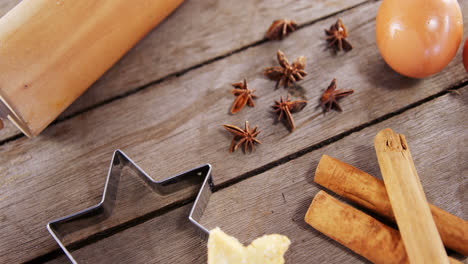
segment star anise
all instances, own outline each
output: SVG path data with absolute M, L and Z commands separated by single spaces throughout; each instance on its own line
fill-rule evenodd
M 295 129 L 295 127 L 294 120 L 291 113 L 299 112 L 300 111 L 307 105 L 307 101 L 303 100 L 290 101 L 290 96 L 288 93 L 286 101 L 284 100 L 282 96 L 281 97 L 280 101 L 275 101 L 275 105 L 272 106 L 274 110 L 274 112 L 278 114 L 278 121 L 280 121 L 284 115 L 286 119 L 287 124 L 291 131 L 292 133 Z
M 337 99 L 344 97 L 353 93 L 355 91 L 353 90 L 341 90 L 343 89 L 336 90 L 337 85 L 336 82 L 336 78 L 334 78 L 331 83 L 327 89 L 323 94 L 320 100 L 321 101 L 321 105 L 324 109 L 325 113 L 329 111 L 333 105 L 340 111 L 342 111 L 342 110 L 337 101 Z
M 232 152 L 238 149 L 238 147 L 244 144 L 244 152 L 246 153 L 250 145 L 251 151 L 251 153 L 254 149 L 254 143 L 262 144 L 261 143 L 261 142 L 255 138 L 260 132 L 260 130 L 257 130 L 257 126 L 256 126 L 252 129 L 249 128 L 249 124 L 248 121 L 245 121 L 245 129 L 243 130 L 237 126 L 224 124 L 223 127 L 234 135 L 230 148 L 230 152 Z M 237 144 L 236 145 L 236 140 L 238 140 Z
M 287 19 L 281 19 L 273 22 L 266 33 L 265 37 L 271 40 L 280 40 L 286 37 L 289 33 L 293 32 L 297 28 L 297 24 L 295 21 Z
M 256 90 L 255 89 L 249 90 L 247 87 L 247 82 L 245 78 L 243 82 L 234 83 L 231 85 L 235 88 L 231 91 L 236 97 L 236 98 L 231 109 L 231 113 L 234 114 L 240 111 L 246 104 L 250 106 L 250 107 L 254 107 L 254 103 L 253 100 L 257 97 L 252 93 Z
M 347 31 L 341 20 L 342 19 L 338 19 L 336 23 L 332 25 L 331 26 L 329 30 L 325 29 L 325 32 L 327 36 L 328 46 L 328 47 L 332 47 L 337 51 L 341 51 L 343 50 L 347 52 L 348 51 L 352 50 L 352 45 L 346 40 L 347 34 L 348 36 Z
M 277 53 L 277 57 L 278 61 L 281 66 L 269 67 L 264 70 L 264 75 L 272 80 L 277 81 L 276 88 L 283 84 L 285 88 L 290 86 L 293 83 L 299 80 L 304 79 L 302 78 L 308 74 L 304 71 L 306 58 L 303 56 L 297 57 L 293 62 L 291 66 L 287 59 L 282 51 L 278 50 Z

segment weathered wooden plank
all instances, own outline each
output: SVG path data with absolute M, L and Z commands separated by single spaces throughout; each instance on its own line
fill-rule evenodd
M 137 45 L 103 76 L 66 111 L 61 117 L 67 116 L 146 84 L 213 58 L 233 51 L 262 39 L 267 28 L 273 20 L 284 17 L 294 19 L 300 24 L 312 21 L 366 1 L 360 0 L 340 1 L 336 0 L 304 1 L 251 1 L 222 1 L 204 0 L 202 1 L 186 1 L 167 19 Z M 0 140 L 10 137 L 18 133 L 14 127 L 10 125 L 0 133 Z M 19 0 L 4 0 L 0 6 L 0 12 L 4 12 Z
M 7 164 L 0 175 L 5 184 L 0 187 L 0 207 L 7 216 L 1 225 L 6 226 L 2 233 L 8 243 L 0 246 L 0 258 L 16 261 L 42 254 L 56 247 L 43 226 L 49 220 L 77 211 L 97 202 L 102 191 L 106 171 L 112 151 L 117 148 L 121 148 L 146 170 L 160 179 L 208 161 L 214 165 L 214 174 L 216 185 L 222 183 L 304 148 L 414 102 L 448 87 L 466 77 L 459 54 L 446 70 L 434 77 L 419 81 L 403 78 L 390 70 L 380 58 L 373 38 L 374 18 L 379 3 L 371 3 L 341 15 L 351 33 L 350 41 L 354 41 L 356 49 L 349 53 L 333 56 L 324 50 L 323 29 L 335 21 L 334 17 L 297 31 L 284 41 L 267 43 L 198 69 L 120 100 L 80 115 L 49 128 L 43 135 L 31 140 L 21 139 L 0 146 L 0 164 Z M 291 90 L 295 95 L 308 98 L 311 104 L 295 116 L 298 129 L 291 135 L 282 124 L 275 124 L 270 108 L 272 101 L 287 92 L 282 89 L 274 90 L 274 83 L 262 77 L 262 67 L 276 64 L 274 52 L 279 48 L 283 49 L 290 58 L 305 54 L 309 59 L 306 70 L 310 72 L 307 79 L 301 83 L 302 87 Z M 221 126 L 224 122 L 241 126 L 246 119 L 263 130 L 259 137 L 263 143 L 253 154 L 245 155 L 240 152 L 232 154 L 228 152 L 231 137 Z M 343 101 L 344 113 L 333 112 L 323 115 L 315 106 L 322 91 L 334 76 L 338 77 L 338 85 L 342 88 L 354 88 L 357 92 Z M 230 94 L 230 83 L 246 76 L 252 88 L 257 88 L 256 108 L 245 108 L 235 116 L 227 115 L 234 97 Z M 165 205 L 167 201 L 159 203 L 142 203 L 137 215 L 125 214 L 127 218 L 145 214 Z M 119 223 L 130 220 L 124 217 L 119 219 Z M 27 256 L 21 253 L 25 250 L 32 253 Z M 188 197 L 181 194 L 180 199 Z
M 468 220 L 468 212 L 465 208 L 468 198 L 463 190 L 468 186 L 466 175 L 468 168 L 468 161 L 465 156 L 468 145 L 468 134 L 464 132 L 467 128 L 466 124 L 459 124 L 459 120 L 466 118 L 465 113 L 468 88 L 463 88 L 464 97 L 445 96 L 379 124 L 365 129 L 333 144 L 313 152 L 286 164 L 214 194 L 201 222 L 209 227 L 218 225 L 236 235 L 244 242 L 262 234 L 276 232 L 288 235 L 296 242 L 297 249 L 290 256 L 288 263 L 342 263 L 347 261 L 339 256 L 349 252 L 308 226 L 303 222 L 303 218 L 312 198 L 320 188 L 313 180 L 314 171 L 321 156 L 327 154 L 353 165 L 381 178 L 373 144 L 374 137 L 382 128 L 390 127 L 401 133 L 405 134 L 413 154 L 413 158 L 422 182 L 428 201 L 453 214 Z M 312 248 L 314 255 L 311 261 L 309 252 Z M 355 263 L 350 258 L 348 263 Z
M 0 129 L 0 141 L 2 141 L 6 139 L 9 139 L 15 136 L 20 135 L 21 132 L 16 128 L 14 124 L 8 121 L 3 121 L 4 127 L 1 131 Z
M 20 0 L 5 0 L 0 2 L 0 17 L 1 17 L 5 14 L 15 6 L 22 1 Z
M 205 242 L 197 236 L 197 231 L 187 218 L 192 204 L 189 204 L 168 213 L 162 216 L 154 218 L 149 221 L 80 249 L 72 252 L 75 259 L 80 263 L 190 263 L 206 263 L 206 247 Z M 47 263 L 67 263 L 68 260 L 65 254 Z
M 383 128 L 390 127 L 406 135 L 413 154 L 413 158 L 429 201 L 457 216 L 468 219 L 468 211 L 463 208 L 468 202 L 466 194 L 468 163 L 466 156 L 468 137 L 466 125 L 458 121 L 466 117 L 468 94 L 468 88 L 464 88 L 462 97 L 446 95 L 379 124 L 365 129 L 327 146 L 263 173 L 216 192 L 211 198 L 201 223 L 210 228 L 219 226 L 228 233 L 237 237 L 246 244 L 256 237 L 268 233 L 278 233 L 287 235 L 293 241 L 286 255 L 286 263 L 354 263 L 367 261 L 309 226 L 303 220 L 308 207 L 316 193 L 322 188 L 313 182 L 314 172 L 320 158 L 324 153 L 330 155 L 380 177 L 379 168 L 373 145 L 374 136 Z M 74 256 L 86 263 L 114 262 L 125 263 L 204 263 L 206 259 L 206 245 L 199 242 L 193 227 L 186 221 L 191 204 L 183 207 L 73 252 Z M 50 262 L 54 263 L 65 261 L 65 256 Z

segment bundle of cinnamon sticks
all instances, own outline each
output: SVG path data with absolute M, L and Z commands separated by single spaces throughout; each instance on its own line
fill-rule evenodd
M 350 165 L 328 156 L 324 155 L 321 159 L 316 169 L 314 181 L 320 185 L 334 192 L 362 208 L 378 215 L 390 221 L 397 222 L 400 232 L 382 223 L 363 212 L 349 205 L 339 201 L 324 191 L 320 191 L 314 198 L 305 216 L 305 221 L 311 226 L 374 263 L 423 263 L 417 252 L 412 246 L 407 234 L 402 233 L 407 224 L 395 217 L 397 208 L 392 208 L 392 203 L 396 203 L 389 196 L 387 181 L 384 176 L 385 183 L 378 179 Z M 431 216 L 429 222 L 433 220 L 440 236 L 439 241 L 441 240 L 446 247 L 464 255 L 468 256 L 468 222 L 441 209 L 431 204 L 428 204 Z M 445 258 L 449 263 L 461 263 L 453 258 L 448 258 L 441 244 L 441 259 Z M 436 261 L 437 256 L 432 252 L 430 263 L 442 263 L 446 261 Z M 414 221 L 419 224 L 420 219 L 411 218 L 403 220 Z M 417 180 L 419 181 L 415 169 L 413 169 Z M 418 214 L 418 218 L 423 218 L 422 214 Z M 381 163 L 382 174 L 384 174 L 383 167 Z M 419 243 L 426 243 L 419 239 Z

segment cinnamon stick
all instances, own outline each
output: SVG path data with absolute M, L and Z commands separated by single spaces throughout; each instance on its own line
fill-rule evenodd
M 352 166 L 327 155 L 323 155 L 316 169 L 314 181 L 326 188 L 351 201 L 362 207 L 363 207 L 388 219 L 394 221 L 394 217 L 390 202 L 383 182 L 367 173 Z M 468 222 L 433 205 L 429 204 L 430 209 L 440 235 L 445 246 L 464 255 L 468 255 Z
M 404 135 L 395 133 L 392 129 L 386 128 L 377 134 L 374 141 L 374 145 L 384 183 L 401 236 L 409 259 L 411 263 L 443 263 L 448 264 L 449 260 L 431 213 L 427 200 L 410 152 L 409 147 Z
M 345 246 L 374 263 L 410 263 L 400 234 L 397 230 L 387 226 L 368 215 L 350 206 L 339 201 L 323 191 L 319 191 L 313 200 L 305 216 L 305 221 L 314 228 Z M 462 263 L 452 258 L 449 258 L 450 263 Z

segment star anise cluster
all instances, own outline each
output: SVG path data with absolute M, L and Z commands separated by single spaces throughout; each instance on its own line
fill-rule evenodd
M 291 65 L 282 51 L 278 49 L 277 54 L 277 59 L 280 65 L 280 66 L 269 67 L 264 70 L 264 75 L 272 80 L 276 81 L 276 88 L 282 85 L 284 85 L 285 88 L 290 86 L 297 81 L 302 80 L 308 73 L 304 71 L 306 58 L 303 55 L 294 60 Z
M 295 125 L 294 120 L 292 116 L 292 113 L 298 112 L 302 110 L 307 104 L 307 101 L 303 100 L 299 100 L 293 101 L 290 100 L 290 96 L 288 93 L 286 101 L 285 101 L 281 95 L 280 101 L 275 101 L 275 105 L 271 106 L 274 110 L 274 112 L 278 114 L 278 121 L 279 121 L 284 117 L 286 121 L 287 125 L 291 131 L 291 132 L 295 130 Z
M 330 29 L 325 29 L 325 32 L 327 36 L 328 46 L 329 47 L 334 48 L 335 51 L 341 51 L 343 50 L 347 52 L 348 51 L 352 50 L 353 46 L 346 40 L 347 35 L 348 36 L 346 28 L 343 24 L 341 20 L 339 18 L 335 24 L 331 25 Z
M 252 129 L 249 128 L 249 124 L 248 121 L 245 121 L 245 129 L 242 129 L 236 126 L 224 124 L 223 127 L 234 135 L 230 148 L 230 152 L 232 152 L 236 150 L 243 144 L 244 144 L 244 152 L 246 153 L 250 146 L 250 150 L 253 151 L 254 149 L 254 143 L 262 144 L 259 140 L 255 138 L 260 132 L 260 130 L 257 130 L 257 126 L 256 126 Z
M 264 69 L 264 75 L 270 79 L 276 81 L 276 89 L 280 86 L 289 87 L 298 81 L 303 80 L 306 75 L 305 68 L 306 57 L 302 56 L 298 57 L 290 64 L 284 53 L 278 49 L 277 54 L 278 66 L 269 67 Z M 256 125 L 253 129 L 250 129 L 248 121 L 245 121 L 245 128 L 243 129 L 233 125 L 224 124 L 223 127 L 234 135 L 229 151 L 233 152 L 244 145 L 244 153 L 253 152 L 255 143 L 262 144 L 256 137 L 260 132 Z M 307 105 L 307 101 L 303 100 L 298 100 L 292 101 L 288 93 L 286 100 L 281 96 L 279 101 L 275 100 L 275 104 L 272 106 L 273 110 L 277 115 L 278 121 L 283 121 L 292 133 L 295 129 L 295 123 L 292 114 L 300 111 Z M 330 28 L 325 30 L 327 37 L 328 47 L 332 48 L 336 51 L 348 51 L 352 49 L 352 46 L 346 39 L 348 35 L 346 28 L 339 18 Z M 255 89 L 250 90 L 247 85 L 247 81 L 245 78 L 242 82 L 233 83 L 232 93 L 236 98 L 230 110 L 232 114 L 239 112 L 246 105 L 254 107 L 254 100 L 257 96 L 253 94 Z M 328 112 L 333 107 L 342 112 L 338 100 L 353 93 L 353 90 L 336 89 L 337 87 L 336 79 L 334 78 L 320 99 L 320 104 L 324 112 Z M 282 39 L 297 28 L 297 24 L 293 20 L 281 19 L 273 22 L 266 33 L 266 38 L 271 39 Z
M 294 32 L 297 27 L 298 26 L 296 22 L 292 20 L 286 19 L 281 19 L 273 22 L 267 31 L 265 37 L 271 40 L 281 40 L 286 37 L 289 33 Z
M 253 101 L 256 97 L 257 96 L 252 93 L 256 90 L 255 89 L 249 90 L 247 86 L 247 82 L 245 78 L 242 82 L 233 83 L 232 86 L 235 88 L 231 91 L 236 97 L 236 98 L 231 109 L 231 113 L 234 114 L 240 111 L 246 104 L 251 107 L 254 107 L 254 103 Z
M 327 89 L 326 90 L 321 97 L 320 101 L 323 108 L 325 112 L 327 112 L 332 108 L 330 107 L 335 106 L 339 111 L 343 111 L 342 110 L 337 101 L 337 99 L 344 97 L 353 93 L 355 91 L 353 90 L 346 90 L 340 89 L 336 90 L 337 85 L 336 80 L 336 78 L 334 78 Z

